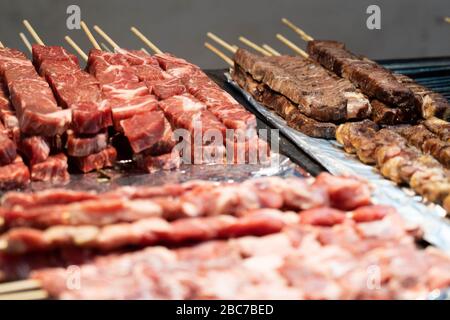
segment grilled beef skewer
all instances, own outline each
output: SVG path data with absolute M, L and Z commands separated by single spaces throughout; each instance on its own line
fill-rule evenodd
M 367 117 L 370 113 L 370 102 L 348 81 L 337 77 L 329 72 L 312 60 L 299 57 L 280 56 L 272 57 L 263 57 L 255 55 L 243 49 L 238 49 L 234 56 L 235 64 L 251 75 L 255 81 L 264 83 L 273 91 L 283 95 L 297 105 L 300 112 L 309 117 L 319 121 L 328 122 L 344 121 L 350 119 L 361 119 Z
M 419 116 L 417 112 L 412 108 L 404 107 L 406 108 L 397 108 L 389 106 L 382 102 L 378 100 L 371 100 L 372 112 L 371 116 L 371 120 L 380 125 L 392 125 L 410 123 L 414 123 L 418 120 Z
M 287 124 L 293 128 L 312 137 L 330 139 L 334 139 L 337 126 L 333 123 L 329 122 L 321 122 L 307 116 L 300 112 L 298 106 L 284 96 L 277 93 L 264 84 L 256 81 L 238 65 L 236 65 L 233 74 L 233 78 L 237 83 L 257 100 L 268 108 L 273 110 L 286 120 Z
M 313 40 L 308 42 L 308 52 L 312 58 L 329 70 L 349 80 L 365 94 L 371 98 L 379 100 L 384 103 L 391 106 L 410 109 L 414 112 L 420 113 L 423 118 L 427 119 L 434 116 L 445 119 L 450 119 L 450 105 L 443 96 L 428 89 L 416 83 L 408 77 L 396 74 L 376 63 L 364 57 L 358 56 L 352 53 L 346 49 L 344 44 L 336 41 Z

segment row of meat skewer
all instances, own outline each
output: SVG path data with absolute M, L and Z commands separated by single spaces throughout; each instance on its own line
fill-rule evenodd
M 442 94 L 433 92 L 404 75 L 394 73 L 369 59 L 353 54 L 341 42 L 315 40 L 289 21 L 283 18 L 283 22 L 308 43 L 306 52 L 281 35 L 276 36 L 301 56 L 282 56 L 246 40 L 246 44 L 258 51 L 261 55 L 227 44 L 226 48 L 234 53 L 232 77 L 235 82 L 263 105 L 271 109 L 285 119 L 288 125 L 312 137 L 331 139 L 337 139 L 344 147 L 345 152 L 356 153 L 362 162 L 378 166 L 381 174 L 399 184 L 410 186 L 414 191 L 428 200 L 444 206 L 450 212 L 450 183 L 448 169 L 450 165 L 448 133 L 449 129 L 450 104 Z M 209 33 L 209 37 L 221 44 L 223 40 Z
M 0 298 L 38 298 L 49 297 L 65 299 L 364 299 L 382 298 L 389 299 L 425 298 L 432 292 L 446 289 L 450 284 L 448 255 L 433 247 L 421 248 L 415 241 L 421 237 L 420 228 L 404 221 L 392 207 L 372 204 L 370 187 L 363 180 L 321 174 L 315 179 L 267 177 L 238 183 L 219 183 L 200 181 L 152 187 L 124 187 L 104 193 L 58 189 L 31 193 L 9 192 L 2 198 L 3 233 L 1 237 L 0 274 L 4 280 L 29 277 L 29 280 L 0 284 Z M 129 210 L 120 210 L 120 204 Z
M 95 30 L 112 44 L 115 53 L 102 51 L 84 22 L 83 26 L 95 48 L 87 55 L 80 51 L 81 56 L 87 59 L 86 70 L 80 68 L 78 58 L 60 46 L 46 46 L 26 20 L 25 25 L 38 43 L 31 47 L 33 59 L 29 60 L 21 51 L 7 48 L 0 49 L 1 119 L 0 188 L 6 189 L 26 186 L 30 181 L 48 181 L 54 183 L 63 183 L 69 179 L 69 169 L 86 173 L 114 166 L 116 160 L 133 159 L 141 170 L 152 172 L 159 169 L 177 169 L 181 163 L 249 163 L 250 151 L 260 152 L 261 158 L 267 158 L 268 147 L 256 134 L 256 118 L 214 82 L 197 66 L 169 54 L 159 53 L 153 56 L 142 50 L 126 50 L 121 48 L 96 25 Z M 80 50 L 70 37 L 66 37 L 67 41 Z M 178 143 L 180 136 L 185 144 Z M 142 36 L 136 28 L 132 29 Z

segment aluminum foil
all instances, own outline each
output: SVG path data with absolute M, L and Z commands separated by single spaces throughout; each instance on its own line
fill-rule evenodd
M 32 182 L 29 187 L 23 190 L 24 192 L 45 190 L 55 188 L 64 188 L 74 190 L 91 190 L 101 192 L 109 191 L 122 186 L 153 185 L 160 185 L 168 183 L 180 183 L 192 180 L 200 180 L 238 182 L 251 178 L 270 176 L 307 176 L 303 171 L 286 156 L 271 151 L 271 155 L 267 163 L 230 165 L 218 164 L 207 164 L 197 165 L 183 164 L 179 169 L 168 171 L 161 170 L 150 174 L 139 171 L 135 169 L 131 161 L 119 161 L 114 169 L 106 169 L 86 174 L 71 174 L 71 180 L 64 184 L 58 184 L 46 182 Z
M 449 253 L 450 253 L 450 221 L 445 218 L 446 212 L 442 207 L 431 203 L 426 203 L 421 197 L 416 195 L 412 190 L 405 188 L 400 188 L 394 183 L 386 179 L 382 176 L 372 167 L 361 163 L 355 156 L 345 153 L 336 140 L 329 140 L 310 137 L 288 126 L 285 120 L 258 103 L 252 96 L 241 88 L 232 79 L 229 73 L 226 73 L 227 81 L 246 98 L 248 102 L 276 128 L 278 129 L 293 142 L 310 156 L 320 163 L 331 173 L 337 175 L 356 175 L 366 179 L 373 187 L 373 198 L 375 203 L 390 205 L 396 208 L 406 221 L 420 226 L 424 233 L 424 240 L 437 247 Z

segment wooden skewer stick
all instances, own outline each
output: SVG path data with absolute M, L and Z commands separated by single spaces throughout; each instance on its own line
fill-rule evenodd
M 282 42 L 294 51 L 300 55 L 306 58 L 310 57 L 309 56 L 306 52 L 297 46 L 286 38 L 280 34 L 277 34 L 276 37 Z
M 297 26 L 295 25 L 287 19 L 286 18 L 282 18 L 282 22 L 285 24 L 295 32 L 305 41 L 310 41 L 314 40 L 311 36 L 306 33 L 301 29 Z
M 231 59 L 226 55 L 214 46 L 207 42 L 204 43 L 205 47 L 206 47 L 214 53 L 221 58 L 231 66 L 235 65 L 234 64 L 232 59 Z
M 444 18 L 445 22 L 450 23 L 450 17 L 446 17 Z
M 31 279 L 27 280 L 24 280 L 0 284 L 0 294 L 10 293 L 19 291 L 36 289 L 41 287 L 41 285 L 39 281 Z
M 32 290 L 34 291 L 29 291 L 14 293 L 2 295 L 0 295 L 0 300 L 40 300 L 48 298 L 49 296 L 47 292 L 43 290 Z
M 101 45 L 101 49 L 99 49 L 107 52 L 112 52 L 111 50 L 106 44 L 102 42 Z
M 45 45 L 44 43 L 34 29 L 31 25 L 27 20 L 23 20 L 23 23 L 25 27 L 29 32 L 32 36 L 36 42 L 37 43 L 40 45 Z
M 113 48 L 113 49 L 120 48 L 120 46 L 107 35 L 101 28 L 96 25 L 93 26 L 94 30 L 110 44 Z
M 153 43 L 143 34 L 135 27 L 133 26 L 129 29 L 143 42 L 154 52 L 158 54 L 162 54 L 163 52 Z
M 207 36 L 208 37 L 222 46 L 226 49 L 233 53 L 234 53 L 237 51 L 238 47 L 234 45 L 232 45 L 228 43 L 216 35 L 208 31 Z
M 101 50 L 101 48 L 100 46 L 93 35 L 84 21 L 81 21 L 80 25 L 87 36 L 89 40 L 95 49 L 100 50 Z
M 65 36 L 65 39 L 68 44 L 82 57 L 84 61 L 86 61 L 88 60 L 88 56 L 84 52 L 69 36 Z
M 32 47 L 28 39 L 25 35 L 24 33 L 20 32 L 19 35 L 25 45 L 29 51 L 30 52 L 32 52 Z
M 259 46 L 255 43 L 240 35 L 239 40 L 250 47 L 266 56 L 271 56 L 271 53 L 268 52 L 261 47 Z
M 2 42 L 0 40 L 0 48 L 4 48 L 4 46 Z
M 281 54 L 277 51 L 268 45 L 267 44 L 263 44 L 262 46 L 265 50 L 269 52 L 273 55 L 276 56 L 280 56 Z
M 145 53 L 150 55 L 150 54 L 145 48 L 141 48 L 141 52 L 142 51 Z

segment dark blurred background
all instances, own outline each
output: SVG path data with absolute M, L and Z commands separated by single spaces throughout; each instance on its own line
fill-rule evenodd
M 450 16 L 450 0 L 387 0 L 383 1 L 371 0 L 350 1 L 322 0 L 249 0 L 245 1 L 233 0 L 168 0 L 162 1 L 129 0 L 125 1 L 113 0 L 0 0 L 0 39 L 5 45 L 26 50 L 17 33 L 24 30 L 21 20 L 29 19 L 47 44 L 65 44 L 63 38 L 67 33 L 87 51 L 90 45 L 82 31 L 67 30 L 66 23 L 66 8 L 73 3 L 81 7 L 82 18 L 91 26 L 96 23 L 124 48 L 139 48 L 143 46 L 140 42 L 129 30 L 130 26 L 135 25 L 162 49 L 184 57 L 205 68 L 225 67 L 225 63 L 208 51 L 203 45 L 207 31 L 212 31 L 230 42 L 238 43 L 238 36 L 243 35 L 258 43 L 267 43 L 283 53 L 293 53 L 275 38 L 275 34 L 279 32 L 300 45 L 304 46 L 301 40 L 279 20 L 283 17 L 288 18 L 316 38 L 321 39 L 333 39 L 344 41 L 350 49 L 374 59 L 411 57 L 450 56 L 450 25 L 443 21 L 443 16 Z M 381 30 L 368 30 L 366 26 L 366 8 L 373 3 L 381 7 Z

